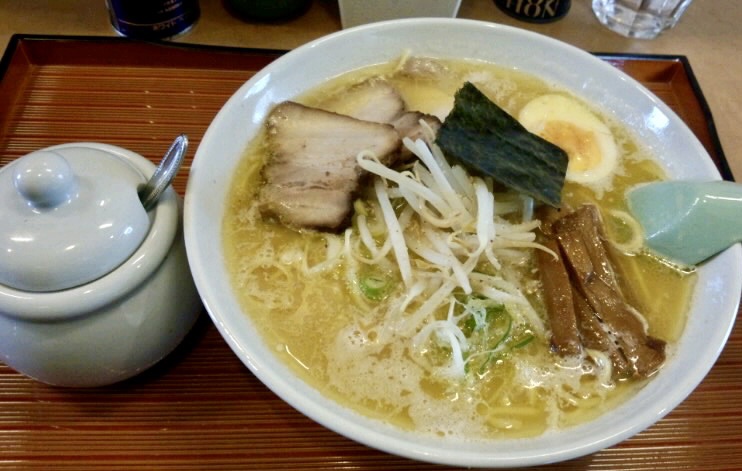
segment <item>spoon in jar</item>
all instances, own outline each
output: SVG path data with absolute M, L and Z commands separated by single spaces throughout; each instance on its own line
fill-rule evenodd
M 149 211 L 157 202 L 162 193 L 170 184 L 178 172 L 184 158 L 188 145 L 188 137 L 184 134 L 180 134 L 173 142 L 153 174 L 150 178 L 138 191 L 139 198 L 145 210 Z
M 659 255 L 686 266 L 695 265 L 738 242 L 742 241 L 742 185 L 727 181 L 701 182 L 679 181 L 648 183 L 631 190 L 627 196 L 630 211 L 644 230 L 644 237 L 649 249 Z

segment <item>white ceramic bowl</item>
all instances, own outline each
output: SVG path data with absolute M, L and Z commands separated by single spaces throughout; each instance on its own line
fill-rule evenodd
M 742 283 L 742 250 L 736 245 L 701 267 L 687 325 L 676 350 L 659 374 L 629 402 L 587 424 L 528 439 L 507 441 L 461 441 L 423 437 L 362 416 L 326 398 L 293 375 L 276 357 L 271 346 L 265 344 L 236 300 L 223 259 L 221 227 L 227 192 L 238 161 L 273 105 L 293 97 L 331 77 L 356 68 L 397 58 L 406 49 L 417 55 L 481 59 L 532 73 L 572 91 L 628 125 L 662 162 L 673 178 L 720 179 L 716 168 L 695 136 L 665 104 L 629 76 L 583 51 L 536 34 L 496 24 L 457 19 L 413 19 L 372 24 L 336 33 L 294 50 L 265 68 L 240 88 L 217 115 L 201 142 L 192 168 L 185 201 L 185 232 L 187 251 L 195 281 L 211 317 L 231 348 L 259 379 L 291 405 L 314 420 L 350 438 L 379 449 L 418 460 L 475 467 L 510 467 L 549 463 L 585 455 L 620 442 L 656 422 L 686 398 L 709 371 L 723 348 L 736 316 Z

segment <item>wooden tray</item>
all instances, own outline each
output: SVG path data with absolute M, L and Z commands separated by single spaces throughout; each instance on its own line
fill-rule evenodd
M 64 389 L 47 386 L 26 378 L 0 363 L 0 469 L 88 470 L 145 469 L 446 469 L 381 453 L 344 438 L 304 417 L 264 387 L 232 353 L 205 313 L 187 339 L 174 353 L 140 376 L 113 386 L 95 389 Z M 87 38 L 14 36 L 0 64 L 0 165 L 45 146 L 72 141 L 97 141 L 122 146 L 158 161 L 175 135 L 186 132 L 192 141 L 185 166 L 174 185 L 182 194 L 193 154 L 211 120 L 229 96 L 247 79 L 282 52 L 142 43 L 119 38 Z M 742 328 L 738 324 L 716 366 L 692 395 L 674 411 L 648 430 L 614 447 L 574 461 L 552 465 L 546 469 L 667 470 L 742 469 Z M 685 57 L 600 56 L 639 80 L 680 114 L 711 153 L 725 178 L 731 179 L 708 109 Z

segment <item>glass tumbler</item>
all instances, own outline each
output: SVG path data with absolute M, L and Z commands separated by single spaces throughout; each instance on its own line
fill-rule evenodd
M 627 37 L 646 39 L 651 39 L 655 38 L 664 31 L 675 26 L 686 9 L 691 4 L 693 0 L 592 0 L 592 10 L 600 22 L 612 31 Z

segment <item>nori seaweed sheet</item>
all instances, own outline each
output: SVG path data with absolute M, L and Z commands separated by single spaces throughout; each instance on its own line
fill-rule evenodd
M 501 184 L 555 207 L 559 207 L 568 161 L 567 153 L 557 146 L 528 131 L 514 118 L 487 97 L 468 81 L 455 95 L 454 107 L 438 131 L 436 142 L 447 157 L 459 163 L 476 174 L 492 177 Z

